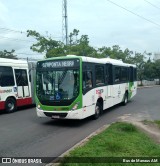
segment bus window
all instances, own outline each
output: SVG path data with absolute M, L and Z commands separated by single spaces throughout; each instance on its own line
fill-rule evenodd
M 128 81 L 128 71 L 126 67 L 122 67 L 121 70 L 121 81 L 124 82 Z
M 95 71 L 95 73 L 96 77 L 95 75 L 96 79 L 96 84 L 97 86 L 102 85 L 105 83 L 104 76 L 104 67 L 102 66 L 96 66 Z
M 11 67 L 1 66 L 0 67 L 0 86 L 5 87 L 9 86 L 13 86 L 16 84 L 14 82 L 13 71 Z
M 115 72 L 114 70 L 115 74 L 114 77 L 115 75 L 114 80 L 115 83 L 119 83 L 121 80 L 121 68 L 119 67 L 115 67 Z
M 83 73 L 83 89 L 93 88 L 91 87 L 93 87 L 92 76 L 92 72 L 90 71 L 86 71 L 84 72 Z
M 112 64 L 107 64 L 106 67 L 106 81 L 108 85 L 113 85 L 113 75 L 112 72 L 113 74 L 112 69 Z
M 132 82 L 133 82 L 134 78 L 134 76 L 133 67 L 130 67 L 129 72 L 129 81 Z
M 138 69 L 134 68 L 134 81 L 137 81 L 137 70 Z
M 15 74 L 16 78 L 17 86 L 28 86 L 28 84 L 27 71 L 24 69 L 15 69 Z

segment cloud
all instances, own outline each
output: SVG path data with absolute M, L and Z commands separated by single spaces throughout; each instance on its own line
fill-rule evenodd
M 8 19 L 8 9 L 1 1 L 0 4 L 0 23 L 2 24 L 3 23 L 4 24 L 6 19 Z
M 159 27 L 123 9 L 104 0 L 99 1 L 95 0 L 80 0 L 82 1 L 68 0 L 68 20 L 69 34 L 74 28 L 80 30 L 80 35 L 85 34 L 89 36 L 90 41 L 91 45 L 96 47 L 107 46 L 112 46 L 116 44 L 124 48 L 129 48 L 130 50 L 143 52 L 145 50 L 149 52 L 153 52 L 158 50 L 160 41 L 159 35 L 160 31 L 160 25 Z M 7 27 L 11 29 L 20 30 L 25 31 L 29 29 L 31 30 L 35 30 L 40 33 L 46 35 L 46 31 L 54 37 L 60 37 L 54 39 L 61 40 L 62 32 L 62 1 L 58 0 L 26 0 L 28 1 L 16 0 L 13 1 L 9 0 L 0 0 L 0 22 L 3 27 Z M 111 0 L 114 2 L 137 14 L 142 16 L 157 23 L 159 22 L 159 10 L 148 4 L 143 1 L 135 0 L 123 1 Z M 9 39 L 0 38 L 0 49 L 14 49 L 18 52 L 24 50 L 24 52 L 30 52 L 29 48 L 33 43 L 21 41 L 17 41 Z M 13 33 L 0 29 L 0 36 L 19 39 L 24 40 L 33 40 L 33 38 L 28 38 L 24 35 Z M 155 5 L 160 5 L 155 0 Z M 27 46 L 27 50 L 25 49 Z

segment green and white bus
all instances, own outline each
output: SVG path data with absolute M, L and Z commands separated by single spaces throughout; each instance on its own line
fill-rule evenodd
M 37 62 L 36 77 L 36 109 L 38 117 L 49 117 L 55 119 L 83 119 L 92 115 L 96 120 L 104 110 L 113 106 L 119 103 L 126 105 L 131 98 L 136 95 L 137 89 L 137 71 L 135 65 L 123 63 L 121 60 L 117 60 L 108 58 L 99 59 L 95 58 L 79 56 L 70 55 L 63 57 L 52 58 L 40 61 Z

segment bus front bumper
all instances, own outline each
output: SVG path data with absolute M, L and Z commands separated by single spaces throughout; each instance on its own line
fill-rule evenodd
M 49 117 L 53 119 L 83 119 L 83 110 L 81 109 L 76 110 L 72 111 L 73 110 L 69 111 L 65 112 L 67 111 L 47 111 L 40 109 L 36 108 L 37 116 L 40 117 Z

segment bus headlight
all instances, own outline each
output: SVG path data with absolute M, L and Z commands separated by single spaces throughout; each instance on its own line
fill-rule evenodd
M 40 106 L 41 105 L 37 105 L 37 108 L 40 110 L 42 110 Z
M 78 108 L 79 104 L 79 102 L 78 102 L 73 106 L 72 110 L 76 110 Z

